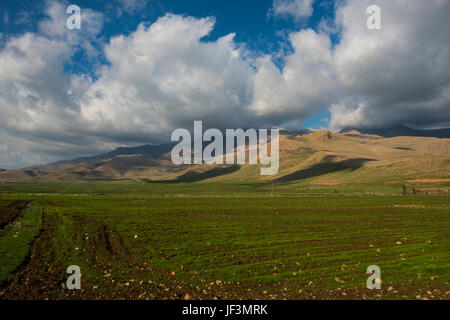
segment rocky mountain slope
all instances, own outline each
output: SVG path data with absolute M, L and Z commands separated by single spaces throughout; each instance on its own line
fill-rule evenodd
M 8 170 L 0 172 L 0 181 L 68 181 L 91 180 L 120 180 L 183 181 L 187 182 L 202 181 L 256 181 L 297 182 L 326 183 L 379 182 L 396 180 L 431 179 L 450 180 L 450 139 L 444 138 L 401 136 L 388 138 L 372 134 L 363 134 L 355 130 L 348 131 L 348 133 L 333 133 L 329 131 L 321 130 L 303 135 L 297 133 L 281 132 L 280 137 L 280 168 L 275 176 L 260 176 L 260 165 L 188 165 L 176 166 L 171 161 L 170 154 L 173 144 L 167 144 L 156 146 L 147 145 L 130 148 L 119 148 L 109 153 L 92 157 L 87 157 L 17 170 Z

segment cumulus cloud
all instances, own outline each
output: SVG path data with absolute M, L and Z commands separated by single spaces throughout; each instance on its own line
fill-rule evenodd
M 87 52 L 94 47 L 90 42 L 95 40 L 95 34 L 99 31 L 102 15 L 86 9 L 83 17 L 87 31 L 82 31 L 77 35 L 68 33 L 65 28 L 65 8 L 62 4 L 55 2 L 48 2 L 45 11 L 47 17 L 39 23 L 39 33 L 27 33 L 14 37 L 10 37 L 5 43 L 0 52 L 0 108 L 2 116 L 0 118 L 0 133 L 2 145 L 9 145 L 8 152 L 3 152 L 3 159 L 7 153 L 12 157 L 9 161 L 3 160 L 7 167 L 12 162 L 16 166 L 61 158 L 63 154 L 67 156 L 75 155 L 75 150 L 92 148 L 92 140 L 79 134 L 83 125 L 83 121 L 79 116 L 79 107 L 78 100 L 85 88 L 86 80 L 80 81 L 82 77 L 69 75 L 64 72 L 64 65 L 71 62 L 71 56 L 80 49 Z
M 2 140 L 6 140 L 12 149 L 18 149 L 23 151 L 10 154 L 22 155 L 23 159 L 15 159 L 17 163 L 25 162 L 25 159 L 39 159 L 38 152 L 43 156 L 42 160 L 61 158 L 62 154 L 75 155 L 75 150 L 89 149 L 93 150 L 92 145 L 96 138 L 89 138 L 80 134 L 86 122 L 79 116 L 80 110 L 78 101 L 83 94 L 84 88 L 79 82 L 87 83 L 86 79 L 80 79 L 76 76 L 68 77 L 63 70 L 63 62 L 68 60 L 72 54 L 72 48 L 62 41 L 54 40 L 34 34 L 27 33 L 19 37 L 11 39 L 0 53 L 0 108 L 2 115 L 0 119 L 0 132 Z
M 247 60 L 248 53 L 244 47 L 234 41 L 234 34 L 230 34 L 213 41 L 202 41 L 214 28 L 214 18 L 194 18 L 168 14 L 150 25 L 141 24 L 131 35 L 112 38 L 103 48 L 108 64 L 99 70 L 95 81 L 85 75 L 69 75 L 63 72 L 63 62 L 70 59 L 73 47 L 79 45 L 78 38 L 70 38 L 66 31 L 53 28 L 61 18 L 53 5 L 48 11 L 50 17 L 39 25 L 42 35 L 30 34 L 11 40 L 0 54 L 1 69 L 0 80 L 4 84 L 0 104 L 6 115 L 1 121 L 3 129 L 13 136 L 29 141 L 26 147 L 30 151 L 36 145 L 45 153 L 57 156 L 63 153 L 90 152 L 94 146 L 105 150 L 112 143 L 156 143 L 165 142 L 174 128 L 191 127 L 194 120 L 203 120 L 205 127 L 227 128 L 271 125 L 284 123 L 295 118 L 297 122 L 307 117 L 320 103 L 330 101 L 326 93 L 331 80 L 330 67 L 330 41 L 326 36 L 307 30 L 291 34 L 290 39 L 294 52 L 286 58 L 285 67 L 279 71 L 268 56 Z M 314 85 L 319 80 L 321 86 Z
M 129 36 L 119 36 L 112 39 L 103 49 L 108 62 L 98 73 L 96 82 L 86 75 L 71 75 L 64 72 L 64 63 L 70 61 L 74 48 L 79 45 L 78 38 L 69 38 L 65 31 L 51 28 L 60 17 L 52 14 L 55 7 L 51 6 L 48 19 L 40 25 L 40 34 L 27 34 L 10 40 L 0 54 L 0 107 L 4 116 L 0 119 L 2 136 L 18 144 L 12 143 L 34 154 L 37 148 L 50 159 L 66 154 L 66 156 L 93 152 L 112 148 L 112 144 L 166 142 L 173 128 L 191 126 L 193 120 L 202 119 L 211 126 L 220 127 L 240 125 L 244 126 L 246 117 L 244 108 L 251 100 L 251 77 L 253 72 L 250 65 L 244 61 L 242 51 L 233 40 L 234 33 L 210 42 L 200 41 L 213 29 L 214 18 L 197 19 L 168 14 L 149 26 L 142 24 Z
M 97 11 L 92 10 L 88 8 L 83 8 L 81 11 L 81 29 L 75 31 L 67 28 L 66 23 L 68 16 L 66 11 L 69 5 L 68 3 L 63 3 L 55 1 L 47 1 L 45 11 L 46 17 L 38 23 L 38 34 L 50 39 L 64 42 L 67 46 L 71 46 L 73 51 L 80 47 L 88 56 L 94 57 L 99 54 L 96 45 L 98 41 L 97 37 L 101 30 L 102 30 L 105 18 L 103 14 Z
M 269 11 L 273 16 L 278 17 L 292 17 L 298 21 L 302 19 L 310 17 L 313 13 L 313 4 L 314 0 L 274 0 L 272 6 L 271 10 Z
M 330 101 L 327 95 L 332 87 L 330 41 L 326 36 L 307 30 L 291 34 L 290 39 L 295 52 L 287 57 L 285 67 L 280 71 L 268 56 L 247 62 L 245 49 L 234 42 L 234 33 L 210 42 L 204 42 L 200 39 L 209 34 L 214 24 L 214 18 L 200 19 L 188 18 L 169 14 L 147 27 L 142 25 L 130 37 L 115 37 L 105 49 L 105 54 L 111 65 L 102 70 L 102 75 L 90 88 L 81 106 L 81 114 L 91 125 L 95 135 L 114 134 L 117 138 L 164 140 L 175 127 L 191 127 L 194 120 L 202 119 L 205 126 L 218 128 L 259 126 L 280 124 L 293 119 L 304 119 L 317 109 L 318 104 Z
M 214 24 L 214 18 L 197 19 L 168 14 L 147 27 L 141 24 L 135 32 L 128 37 L 122 36 L 111 39 L 104 51 L 110 65 L 102 69 L 100 78 L 92 84 L 80 105 L 82 117 L 90 124 L 88 128 L 94 135 L 112 137 L 116 139 L 155 142 L 166 141 L 172 129 L 179 127 L 191 127 L 194 120 L 201 119 L 210 126 L 220 127 L 240 125 L 244 125 L 246 117 L 244 107 L 249 104 L 251 97 L 251 83 L 252 71 L 248 63 L 244 62 L 242 50 L 234 43 L 234 33 L 210 42 L 200 41 L 203 37 L 209 34 Z
M 400 123 L 421 127 L 450 125 L 450 18 L 450 0 L 429 0 L 403 1 L 379 0 L 375 2 L 381 9 L 382 29 L 371 31 L 365 28 L 366 16 L 362 14 L 373 1 L 353 0 L 338 8 L 336 22 L 343 31 L 340 44 L 336 48 L 334 53 L 334 65 L 336 77 L 342 89 L 341 98 L 331 109 L 331 126 L 336 129 L 345 126 L 374 126 L 383 127 Z
M 299 32 L 289 34 L 289 39 L 293 49 L 293 53 L 285 58 L 285 65 L 281 70 L 276 67 L 268 55 L 257 60 L 257 71 L 254 76 L 253 89 L 254 98 L 249 108 L 258 117 L 265 118 L 272 123 L 278 124 L 293 120 L 297 123 L 299 120 L 303 120 L 317 110 L 318 106 L 329 103 L 332 97 L 335 85 L 332 72 L 331 42 L 328 36 L 317 33 L 310 28 Z

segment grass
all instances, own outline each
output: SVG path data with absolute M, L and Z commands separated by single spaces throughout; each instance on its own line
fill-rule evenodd
M 417 296 L 448 299 L 450 261 L 448 253 L 450 246 L 450 199 L 448 195 L 370 196 L 371 189 L 384 194 L 401 191 L 401 186 L 366 185 L 360 194 L 351 194 L 357 186 L 318 186 L 294 184 L 275 185 L 275 195 L 271 196 L 271 185 L 250 182 L 232 185 L 221 184 L 147 183 L 135 182 L 107 183 L 91 182 L 78 184 L 1 184 L 1 201 L 31 200 L 45 210 L 43 233 L 32 250 L 34 257 L 25 271 L 29 278 L 35 279 L 35 289 L 23 287 L 20 278 L 5 290 L 6 297 L 15 294 L 21 297 L 75 299 L 91 298 L 182 299 L 186 297 L 205 299 L 263 298 L 267 299 L 364 298 L 409 299 Z M 82 291 L 71 291 L 63 288 L 67 275 L 64 270 L 71 264 L 80 265 L 82 273 Z M 368 290 L 365 285 L 367 279 L 366 268 L 374 264 L 381 267 L 382 290 Z M 334 188 L 342 190 L 337 194 L 331 193 Z
M 29 246 L 39 233 L 42 221 L 42 214 L 40 209 L 35 206 L 26 209 L 23 217 L 19 218 L 3 230 L 0 232 L 0 285 L 7 281 L 11 280 L 14 272 L 20 265 L 24 263 L 29 253 Z
M 264 183 L 250 180 L 236 183 L 225 182 L 195 183 L 187 183 L 183 182 L 173 183 L 164 182 L 132 181 L 107 182 L 97 181 L 83 181 L 59 183 L 38 182 L 20 183 L 0 183 L 0 193 L 5 201 L 17 199 L 24 195 L 39 197 L 46 195 L 64 194 L 69 195 L 118 195 L 126 197 L 157 195 L 161 196 L 180 195 L 241 195 L 266 196 L 272 194 L 272 185 L 271 180 Z M 322 186 L 312 183 L 295 181 L 289 182 L 274 182 L 274 194 L 282 196 L 296 196 L 333 195 L 336 188 L 340 194 L 355 195 L 369 195 L 373 194 L 384 195 L 400 195 L 404 183 L 410 192 L 413 187 L 426 189 L 431 187 L 440 188 L 447 192 L 450 182 L 434 182 L 432 186 L 425 183 L 409 183 L 394 180 L 388 183 L 384 182 L 376 183 L 341 183 L 337 185 Z

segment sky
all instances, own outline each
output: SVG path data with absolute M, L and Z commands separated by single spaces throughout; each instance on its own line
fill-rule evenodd
M 15 168 L 107 152 L 117 147 L 169 142 L 171 131 L 177 128 L 192 129 L 194 120 L 202 120 L 204 128 L 266 128 L 275 126 L 292 130 L 307 128 L 339 130 L 345 127 L 366 128 L 382 128 L 402 124 L 417 128 L 450 127 L 450 0 L 116 0 L 106 1 L 20 0 L 14 1 L 0 0 L 0 168 Z M 67 7 L 74 4 L 81 8 L 81 30 L 67 28 Z M 380 7 L 381 28 L 373 31 L 367 27 L 367 9 L 371 4 Z

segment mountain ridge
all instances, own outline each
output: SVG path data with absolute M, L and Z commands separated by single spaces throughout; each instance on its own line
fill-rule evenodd
M 100 180 L 115 181 L 124 180 L 188 182 L 211 181 L 219 182 L 236 181 L 274 181 L 294 183 L 344 183 L 380 181 L 392 181 L 400 179 L 450 179 L 450 139 L 443 138 L 408 136 L 389 137 L 360 133 L 336 133 L 326 130 L 317 130 L 308 134 L 290 133 L 286 131 L 280 131 L 280 163 L 279 172 L 273 176 L 260 176 L 260 165 L 174 165 L 170 157 L 171 149 L 174 144 L 152 145 L 145 145 L 131 148 L 121 147 L 104 154 L 90 157 L 82 157 L 67 161 L 15 170 L 0 171 L 0 181 L 67 181 Z
M 386 128 L 366 128 L 350 127 L 346 127 L 339 131 L 339 133 L 348 133 L 352 131 L 356 131 L 362 134 L 367 134 L 376 135 L 388 138 L 390 137 L 405 136 L 427 137 L 444 138 L 450 138 L 450 128 L 430 129 L 414 129 L 409 127 L 405 125 L 399 125 L 394 127 Z

